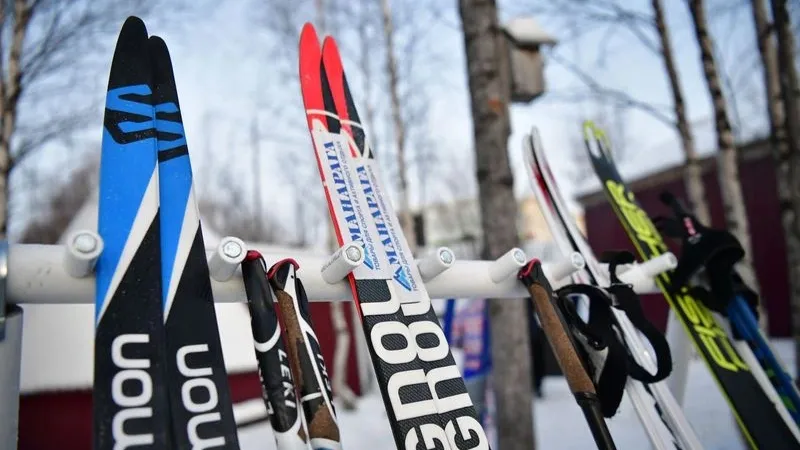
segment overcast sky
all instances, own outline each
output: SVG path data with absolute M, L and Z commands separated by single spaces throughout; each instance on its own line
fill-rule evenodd
M 283 73 L 296 67 L 296 62 L 277 57 L 275 36 L 266 31 L 263 18 L 269 11 L 266 1 L 224 1 L 178 30 L 149 26 L 151 33 L 162 35 L 170 48 L 198 189 L 203 196 L 219 188 L 218 175 L 226 170 L 231 180 L 252 187 L 252 154 L 249 141 L 251 121 L 257 110 L 264 210 L 272 217 L 293 217 L 294 189 L 282 174 L 287 164 L 302 166 L 305 171 L 314 171 L 314 159 L 302 117 L 302 101 L 296 84 L 288 83 Z M 455 193 L 468 196 L 475 193 L 471 116 L 466 85 L 464 50 L 455 1 L 433 20 L 426 21 L 425 56 L 415 70 L 415 79 L 430 80 L 414 86 L 429 98 L 424 129 L 440 161 L 448 163 L 427 177 L 425 202 L 448 200 Z M 661 62 L 623 27 L 603 26 L 582 34 L 579 39 L 568 39 L 571 33 L 562 17 L 536 16 L 543 30 L 564 41 L 553 49 L 560 58 L 573 61 L 603 85 L 630 93 L 634 98 L 662 106 L 667 115 L 671 97 Z M 517 194 L 528 195 L 528 182 L 521 163 L 521 139 L 532 125 L 539 127 L 547 153 L 564 190 L 569 193 L 594 187 L 593 177 L 584 177 L 583 187 L 575 183 L 575 146 L 580 136 L 580 118 L 597 116 L 589 101 L 581 105 L 563 100 L 587 89 L 568 70 L 551 60 L 546 65 L 547 94 L 532 104 L 512 107 L 512 134 L 509 144 Z M 759 70 L 752 70 L 757 60 L 749 8 L 729 8 L 712 17 L 713 30 L 725 68 L 741 91 L 736 97 L 743 135 L 759 134 L 766 126 Z M 681 161 L 674 131 L 645 113 L 631 108 L 624 113 L 624 150 L 623 175 L 628 178 Z M 681 1 L 666 1 L 668 17 L 690 119 L 706 124 L 711 110 L 687 7 Z M 714 132 L 708 125 L 697 128 L 697 142 L 701 152 L 713 149 Z M 515 2 L 500 2 L 503 21 L 524 10 Z M 386 105 L 386 87 L 376 86 L 373 99 Z M 108 65 L 95 74 L 99 88 L 107 83 Z M 624 2 L 649 13 L 649 1 L 631 0 Z M 393 150 L 378 147 L 378 159 L 391 159 Z M 321 198 L 321 188 L 314 184 L 304 195 Z M 352 86 L 357 102 L 364 97 L 359 86 Z M 418 204 L 421 195 L 416 187 L 411 198 Z M 376 55 L 376 67 L 381 67 L 383 55 Z M 386 131 L 377 126 L 379 141 Z M 465 172 L 454 180 L 453 170 Z

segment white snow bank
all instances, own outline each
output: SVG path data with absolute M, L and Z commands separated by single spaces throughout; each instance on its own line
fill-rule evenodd
M 700 360 L 693 360 L 690 365 L 684 410 L 706 450 L 744 450 L 745 446 L 741 442 L 728 406 L 708 371 Z M 537 448 L 545 450 L 583 450 L 596 448 L 581 412 L 562 377 L 547 377 L 544 387 L 545 397 L 534 402 Z M 374 392 L 359 402 L 357 411 L 350 412 L 339 409 L 339 419 L 344 447 L 349 450 L 393 449 L 394 444 L 379 393 Z M 630 402 L 624 397 L 619 413 L 609 421 L 609 427 L 619 449 L 643 449 L 650 448 L 649 442 Z M 241 450 L 275 450 L 275 445 L 271 429 L 267 423 L 242 429 L 239 434 Z M 793 369 L 794 365 L 793 343 L 789 340 L 775 340 L 774 346 L 788 368 Z

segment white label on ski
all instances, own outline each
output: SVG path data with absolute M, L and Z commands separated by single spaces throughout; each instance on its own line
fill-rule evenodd
M 391 200 L 387 197 L 381 187 L 380 175 L 374 159 L 355 157 L 354 163 L 358 181 L 365 198 L 370 215 L 374 218 L 377 233 L 375 237 L 385 254 L 390 266 L 391 276 L 397 286 L 403 311 L 406 316 L 416 316 L 426 314 L 431 308 L 430 299 L 423 285 L 419 271 L 391 204 Z M 350 139 L 348 134 L 348 144 Z
M 334 212 L 336 222 L 344 243 L 353 242 L 361 245 L 365 252 L 364 263 L 355 269 L 354 273 L 357 278 L 378 278 L 387 279 L 391 278 L 387 261 L 382 251 L 377 253 L 373 239 L 377 234 L 373 221 L 367 219 L 368 212 L 361 209 L 366 203 L 363 192 L 358 186 L 351 160 L 346 153 L 349 149 L 339 134 L 328 132 L 321 123 L 315 121 L 312 135 L 323 174 L 325 187 L 330 198 L 330 205 Z

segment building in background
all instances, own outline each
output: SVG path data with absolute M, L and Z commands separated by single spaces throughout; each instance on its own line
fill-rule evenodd
M 24 305 L 19 426 L 19 449 L 90 449 L 92 440 L 92 399 L 94 335 L 94 304 Z M 237 425 L 241 426 L 266 420 L 266 409 L 261 396 L 262 390 L 257 370 L 248 306 L 243 303 L 219 303 L 215 305 L 223 353 Z M 350 334 L 350 350 L 346 369 L 347 385 L 358 395 L 369 385 L 370 361 L 364 345 L 360 322 L 352 305 L 346 305 L 345 318 Z M 323 355 L 328 364 L 329 374 L 333 375 L 333 356 L 336 338 L 332 323 L 330 303 L 312 302 L 311 312 Z M 95 192 L 76 215 L 63 236 L 80 229 L 97 229 L 97 197 Z M 247 243 L 266 254 L 271 252 L 300 258 L 307 254 L 320 254 L 309 250 L 257 243 Z M 215 248 L 221 237 L 204 226 L 206 249 Z
M 454 250 L 458 258 L 467 259 L 480 259 L 482 233 L 480 222 L 478 199 L 463 199 L 452 202 L 432 204 L 421 210 L 418 214 L 423 225 L 424 247 L 433 248 L 440 246 L 447 246 Z M 534 197 L 529 196 L 518 201 L 518 229 L 521 246 L 529 257 L 536 257 L 546 262 L 558 259 L 561 254 L 552 239 L 548 226 Z M 584 232 L 583 215 L 578 211 L 573 211 L 578 227 Z
M 20 448 L 45 448 L 78 449 L 91 448 L 91 426 L 94 328 L 92 304 L 78 305 L 25 305 L 20 412 Z M 215 305 L 237 423 L 241 425 L 260 421 L 266 418 L 253 348 L 249 312 L 245 303 Z M 478 259 L 480 252 L 481 229 L 477 199 L 468 199 L 428 206 L 418 214 L 418 225 L 424 233 L 418 233 L 424 240 L 420 252 L 443 245 L 452 248 L 460 259 Z M 560 256 L 534 197 L 520 199 L 518 225 L 522 246 L 529 256 L 548 261 Z M 350 336 L 350 347 L 346 370 L 347 384 L 356 394 L 364 393 L 372 380 L 371 366 L 359 320 L 351 304 L 345 306 L 345 317 Z M 331 319 L 330 303 L 312 302 L 311 311 L 323 354 L 332 376 L 336 336 Z M 80 229 L 97 229 L 97 198 L 95 192 L 76 215 L 63 236 Z M 272 252 L 300 257 L 320 252 L 306 249 L 290 248 L 261 243 L 248 243 L 263 252 Z M 205 226 L 204 235 L 207 249 L 214 248 L 221 237 Z M 433 302 L 437 309 L 443 302 Z

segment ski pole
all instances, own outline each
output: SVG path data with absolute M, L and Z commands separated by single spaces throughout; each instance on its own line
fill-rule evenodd
M 298 410 L 298 401 L 280 326 L 267 279 L 266 267 L 261 254 L 256 251 L 248 251 L 245 260 L 241 263 L 244 285 L 251 317 L 251 324 L 259 376 L 262 386 L 263 396 L 274 433 L 278 450 L 308 450 L 307 432 L 302 416 Z
M 554 296 L 551 285 L 544 275 L 540 261 L 534 258 L 518 272 L 518 277 L 527 288 L 544 332 L 570 388 L 583 412 L 599 450 L 616 450 L 615 445 L 602 414 L 600 402 L 595 390 L 595 386 L 588 374 L 567 331 L 564 321 L 553 302 Z
M 297 384 L 308 429 L 311 448 L 317 450 L 342 450 L 340 433 L 332 400 L 332 390 L 318 340 L 311 321 L 308 300 L 301 281 L 296 275 L 298 264 L 292 259 L 284 259 L 274 264 L 267 275 L 272 291 L 281 313 L 281 320 L 287 338 L 286 342 L 292 374 Z

